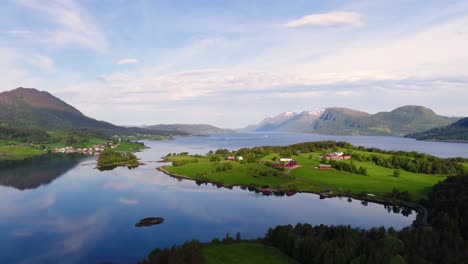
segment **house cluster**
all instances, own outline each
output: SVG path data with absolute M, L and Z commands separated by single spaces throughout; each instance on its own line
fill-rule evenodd
M 339 152 L 334 152 L 332 153 L 328 153 L 323 156 L 325 158 L 329 160 L 335 160 L 350 159 L 351 157 L 351 155 L 347 153 Z
M 291 158 L 280 158 L 280 161 L 274 164 L 274 166 L 279 167 L 291 169 L 295 168 L 299 166 L 299 164 Z
M 118 146 L 109 141 L 108 143 L 102 144 L 98 144 L 88 148 L 76 148 L 69 146 L 62 148 L 54 148 L 53 151 L 55 153 L 67 153 L 65 154 L 76 153 L 93 155 L 99 155 L 106 147 L 115 148 Z
M 227 157 L 227 160 L 232 161 L 237 161 L 235 160 L 239 161 L 243 161 L 243 157 L 241 156 L 233 157 L 235 156 L 231 156 Z

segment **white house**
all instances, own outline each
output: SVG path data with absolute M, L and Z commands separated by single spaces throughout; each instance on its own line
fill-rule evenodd
M 293 160 L 292 158 L 280 158 L 280 162 L 289 162 Z
M 237 156 L 237 160 L 239 161 L 243 161 L 243 157 L 241 156 Z

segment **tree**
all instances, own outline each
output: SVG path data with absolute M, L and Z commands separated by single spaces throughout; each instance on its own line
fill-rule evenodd
M 401 173 L 399 170 L 395 170 L 393 173 L 394 178 L 395 177 L 399 177 Z
M 220 161 L 221 160 L 219 156 L 214 155 L 212 156 L 211 156 L 209 161 L 211 162 L 215 162 L 216 163 Z
M 237 232 L 236 235 L 236 241 L 241 241 L 241 236 L 240 232 Z

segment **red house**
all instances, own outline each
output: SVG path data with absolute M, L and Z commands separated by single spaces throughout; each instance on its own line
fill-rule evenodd
M 284 165 L 284 167 L 289 168 L 294 168 L 298 167 L 298 163 L 295 161 L 291 161 L 287 163 Z

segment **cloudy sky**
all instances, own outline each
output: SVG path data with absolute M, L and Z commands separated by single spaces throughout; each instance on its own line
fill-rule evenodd
M 88 116 L 122 125 L 133 125 L 167 123 L 206 123 L 233 128 L 259 122 L 265 117 L 288 111 L 312 110 L 332 106 L 342 106 L 370 112 L 387 111 L 406 104 L 424 105 L 443 115 L 468 116 L 468 1 L 390 0 L 337 1 L 333 0 L 245 0 L 221 1 L 93 0 L 3 0 L 0 12 L 0 50 L 1 92 L 23 86 L 48 91 L 76 107 Z

